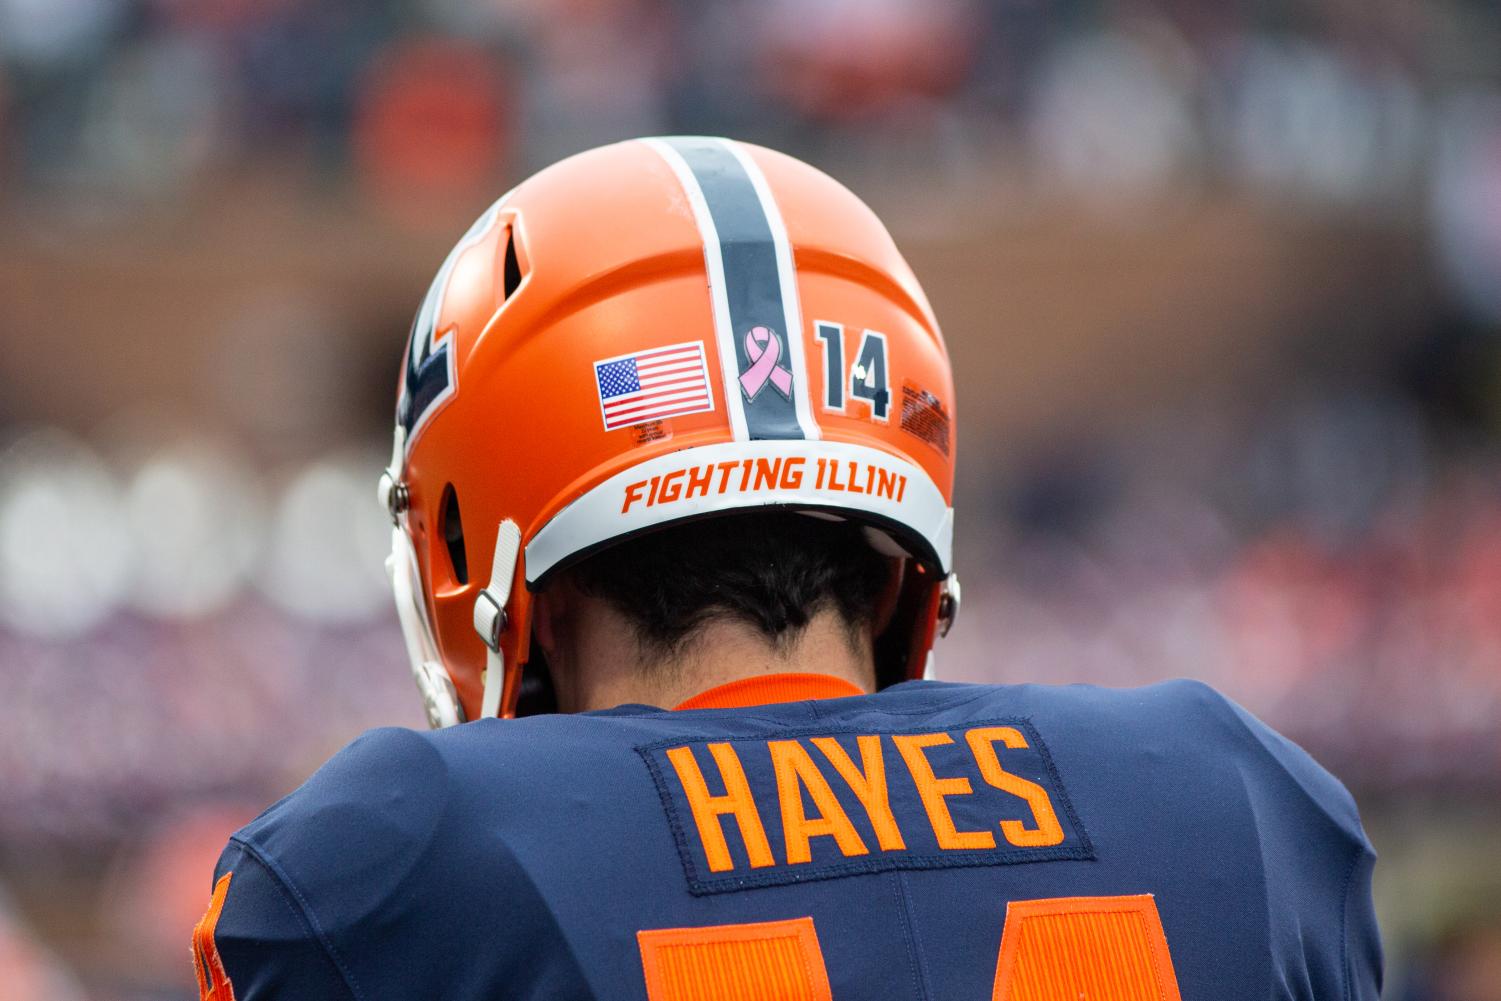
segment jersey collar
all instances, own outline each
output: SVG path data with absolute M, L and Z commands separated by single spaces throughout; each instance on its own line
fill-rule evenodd
M 844 679 L 818 673 L 776 673 L 739 679 L 704 691 L 675 706 L 674 710 L 721 708 L 738 708 L 789 702 L 858 696 L 866 693 L 856 685 Z

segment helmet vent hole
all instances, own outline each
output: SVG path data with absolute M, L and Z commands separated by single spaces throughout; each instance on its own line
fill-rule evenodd
M 460 585 L 467 584 L 469 579 L 460 512 L 456 492 L 450 483 L 445 489 L 442 510 L 442 521 L 441 528 L 455 579 Z
M 515 233 L 512 229 L 508 234 L 507 244 L 503 264 L 503 288 L 505 300 L 509 300 L 516 290 L 522 279 L 522 273 L 517 254 Z

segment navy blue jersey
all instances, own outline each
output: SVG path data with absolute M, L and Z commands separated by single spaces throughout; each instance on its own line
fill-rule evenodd
M 1203 684 L 1177 681 L 1134 690 L 907 682 L 874 695 L 678 713 L 637 705 L 588 714 L 480 721 L 432 733 L 390 728 L 364 734 L 295 791 L 234 836 L 217 868 L 214 905 L 194 941 L 205 995 L 240 999 L 498 999 L 918 998 L 950 1001 L 1043 998 L 1061 984 L 1078 997 L 1359 1001 L 1378 998 L 1382 960 L 1369 889 L 1374 856 L 1346 789 L 1297 747 Z

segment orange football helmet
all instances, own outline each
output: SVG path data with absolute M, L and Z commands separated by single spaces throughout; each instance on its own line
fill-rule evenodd
M 379 491 L 395 523 L 389 568 L 412 666 L 434 726 L 515 713 L 530 650 L 532 596 L 554 573 L 602 547 L 675 522 L 770 506 L 860 521 L 874 547 L 904 560 L 898 612 L 876 646 L 880 684 L 923 675 L 936 630 L 947 631 L 960 597 L 952 572 L 953 386 L 945 345 L 925 295 L 879 219 L 856 196 L 825 174 L 787 155 L 725 139 L 676 137 L 624 142 L 575 155 L 533 176 L 488 208 L 445 260 L 414 320 L 400 383 L 393 454 Z

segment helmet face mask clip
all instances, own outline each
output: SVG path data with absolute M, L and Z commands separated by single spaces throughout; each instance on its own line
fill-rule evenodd
M 952 581 L 953 389 L 946 348 L 920 286 L 874 213 L 835 180 L 790 157 L 727 139 L 674 137 L 621 143 L 573 156 L 525 181 L 482 214 L 445 260 L 418 311 L 403 360 L 391 462 L 380 479 L 379 499 L 394 521 L 390 573 L 412 670 L 434 726 L 515 713 L 529 660 L 532 595 L 550 573 L 606 546 L 679 522 L 774 507 L 863 524 L 873 547 L 905 567 L 893 625 L 877 640 L 880 684 L 924 675 L 935 634 L 951 626 L 959 599 Z M 489 579 L 472 579 L 471 568 L 486 566 Z

